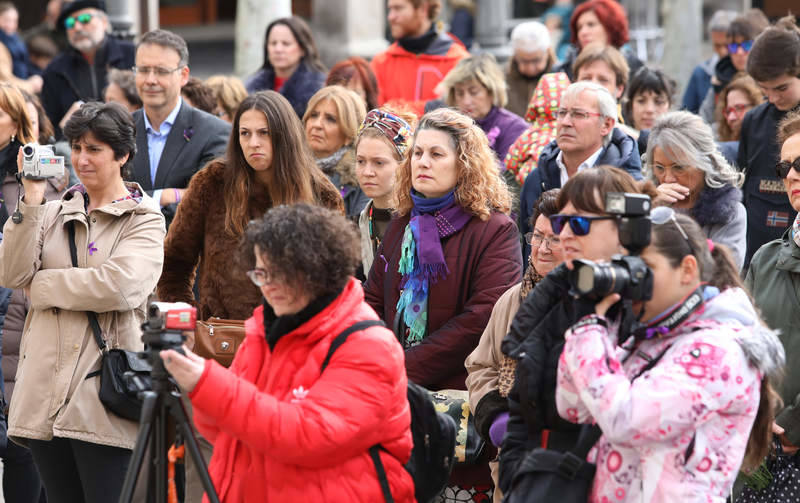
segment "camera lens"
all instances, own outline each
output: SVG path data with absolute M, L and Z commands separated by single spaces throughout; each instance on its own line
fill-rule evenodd
M 29 157 L 33 155 L 35 151 L 33 147 L 29 145 L 25 145 L 23 148 L 23 152 L 24 156 Z
M 576 275 L 577 279 L 576 284 L 577 290 L 582 294 L 586 294 L 590 292 L 594 289 L 595 281 L 595 271 L 593 266 L 587 265 L 579 265 Z

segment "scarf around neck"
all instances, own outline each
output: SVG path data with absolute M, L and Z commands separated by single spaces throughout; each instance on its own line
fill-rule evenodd
M 332 175 L 335 167 L 343 157 L 348 149 L 348 145 L 344 145 L 338 150 L 329 156 L 321 158 L 316 159 L 317 164 L 320 169 L 327 175 Z
M 471 218 L 455 201 L 454 190 L 441 198 L 425 198 L 412 190 L 411 197 L 414 203 L 411 213 L 411 217 L 403 236 L 399 271 L 402 275 L 401 286 L 402 292 L 397 304 L 397 313 L 402 312 L 404 321 L 409 330 L 407 341 L 412 343 L 421 341 L 425 335 L 427 325 L 428 297 L 430 285 L 447 276 L 450 272 L 445 261 L 441 239 L 454 234 L 461 230 Z
M 791 236 L 796 245 L 800 248 L 800 213 L 798 213 L 793 223 L 791 232 Z

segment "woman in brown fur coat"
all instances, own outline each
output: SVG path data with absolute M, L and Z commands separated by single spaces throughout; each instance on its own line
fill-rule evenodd
M 307 202 L 342 211 L 343 203 L 339 192 L 318 167 L 305 141 L 302 126 L 287 100 L 274 91 L 262 91 L 246 98 L 235 113 L 226 158 L 213 161 L 193 177 L 166 238 L 164 269 L 158 285 L 158 299 L 170 302 L 184 301 L 197 305 L 199 320 L 213 316 L 230 319 L 247 319 L 261 302 L 261 292 L 249 280 L 235 259 L 240 239 L 248 221 L 262 216 L 270 208 L 277 205 Z M 196 270 L 198 275 L 198 297 L 195 301 L 192 289 Z

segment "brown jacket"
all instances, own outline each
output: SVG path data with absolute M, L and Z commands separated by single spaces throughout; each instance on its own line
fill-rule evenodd
M 138 425 L 108 412 L 98 400 L 98 378 L 86 379 L 87 374 L 100 369 L 101 353 L 94 340 L 85 310 L 95 311 L 110 348 L 142 349 L 140 324 L 144 320 L 147 298 L 154 288 L 160 274 L 163 260 L 164 219 L 156 203 L 146 195 L 141 202 L 128 199 L 96 209 L 87 215 L 80 192 L 70 191 L 60 200 L 32 206 L 20 204 L 23 220 L 19 225 L 9 219 L 4 227 L 4 238 L 0 246 L 0 283 L 10 288 L 29 288 L 31 306 L 25 324 L 15 393 L 10 406 L 9 435 L 20 444 L 27 438 L 48 440 L 56 436 L 123 448 L 133 448 Z M 75 220 L 79 268 L 72 268 L 66 223 Z M 129 188 L 141 189 L 137 184 L 128 184 Z
M 165 258 L 164 271 L 158 283 L 158 295 L 160 300 L 170 302 L 187 302 L 197 306 L 199 319 L 206 319 L 211 316 L 243 320 L 249 318 L 262 299 L 262 293 L 247 277 L 243 266 L 238 259 L 239 243 L 241 236 L 231 236 L 225 229 L 225 215 L 224 182 L 228 170 L 223 162 L 213 162 L 193 176 L 172 223 L 165 243 Z M 325 184 L 314 188 L 318 204 L 342 212 L 343 206 L 340 194 L 327 178 L 320 177 Z M 255 186 L 248 203 L 250 218 L 259 218 L 273 205 L 268 194 L 261 186 Z M 199 275 L 197 303 L 192 292 L 196 269 Z

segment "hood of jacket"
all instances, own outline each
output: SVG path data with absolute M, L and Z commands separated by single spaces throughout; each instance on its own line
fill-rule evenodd
M 724 224 L 730 221 L 736 214 L 736 206 L 742 199 L 742 194 L 739 189 L 731 185 L 726 185 L 719 188 L 714 188 L 706 187 L 701 191 L 695 204 L 689 212 L 692 217 L 703 227 Z
M 125 199 L 99 208 L 95 211 L 101 211 L 115 215 L 120 215 L 127 212 L 132 212 L 138 214 L 160 214 L 161 212 L 155 200 L 147 196 L 139 184 L 135 182 L 125 182 L 125 186 L 132 195 L 141 195 L 141 197 Z M 80 184 L 76 184 L 68 189 L 61 198 L 62 202 L 62 208 L 61 213 L 65 215 L 80 213 L 86 213 L 84 201 L 85 194 L 85 188 Z
M 553 129 L 555 129 L 556 114 L 562 94 L 570 84 L 567 74 L 562 72 L 544 74 L 540 79 L 533 93 L 526 113 L 525 120 L 536 125 L 552 124 Z
M 714 75 L 716 78 L 716 83 L 713 83 L 714 93 L 717 94 L 733 79 L 737 72 L 737 70 L 733 64 L 730 56 L 726 56 L 723 58 L 719 59 L 714 68 Z
M 760 318 L 746 292 L 739 288 L 728 288 L 707 301 L 704 308 L 688 322 L 690 326 L 695 322 L 708 321 L 719 324 L 731 324 L 745 329 L 736 331 L 736 339 L 751 364 L 759 370 L 763 375 L 776 376 L 785 365 L 785 353 L 784 348 L 778 337 L 778 331 L 768 328 Z
M 351 145 L 350 145 L 334 168 L 334 173 L 339 175 L 338 183 L 346 185 L 350 185 L 355 187 L 359 187 L 357 178 L 355 172 L 355 148 Z

